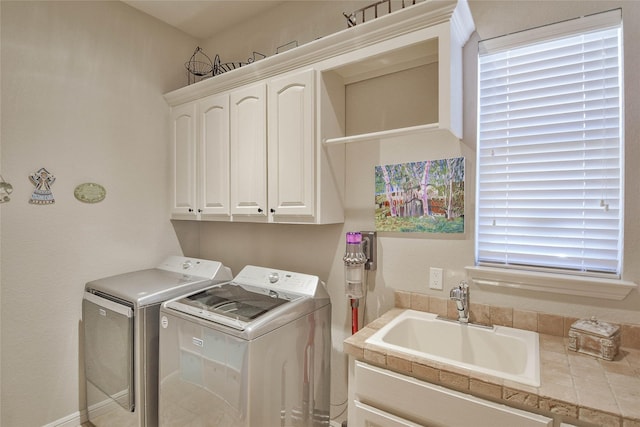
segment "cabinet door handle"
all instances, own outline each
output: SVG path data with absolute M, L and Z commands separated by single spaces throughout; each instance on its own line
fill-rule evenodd
M 276 210 L 275 212 L 275 209 L 271 208 L 270 211 L 272 214 L 275 214 Z
M 262 213 L 263 211 L 263 209 L 259 208 L 258 209 L 258 213 Z
M 194 211 L 192 210 L 194 209 L 190 208 L 189 207 L 188 212 L 192 213 Z
M 201 213 L 202 211 L 202 209 L 198 209 L 198 213 Z

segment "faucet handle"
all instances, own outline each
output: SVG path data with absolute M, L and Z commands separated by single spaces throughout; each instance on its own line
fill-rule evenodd
M 458 311 L 458 321 L 462 323 L 468 323 L 469 319 L 468 311 L 469 309 L 469 302 L 468 283 L 465 281 L 461 281 L 458 286 L 455 287 L 450 290 L 450 298 L 456 302 L 456 307 Z
M 453 299 L 460 299 L 461 295 L 461 291 L 460 287 L 453 287 L 450 291 L 450 298 Z
M 464 280 L 460 282 L 458 286 L 454 287 L 450 290 L 450 298 L 453 298 L 458 299 L 463 297 L 467 294 L 468 290 L 468 283 Z

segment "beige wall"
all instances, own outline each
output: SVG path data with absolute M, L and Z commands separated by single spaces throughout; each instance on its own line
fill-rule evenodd
M 347 28 L 347 22 L 342 13 L 349 13 L 372 3 L 368 0 L 326 1 L 304 0 L 300 1 L 286 1 L 280 6 L 265 12 L 256 17 L 237 24 L 230 29 L 216 33 L 211 39 L 201 41 L 202 48 L 213 60 L 216 54 L 220 55 L 221 62 L 244 62 L 253 55 L 255 51 L 267 56 L 275 55 L 278 47 L 285 45 L 280 51 L 284 51 L 294 45 L 287 45 L 295 41 L 300 45 L 339 31 Z
M 168 149 L 168 108 L 161 94 L 186 84 L 182 63 L 191 55 L 196 41 L 119 2 L 10 2 L 2 0 L 1 31 L 2 175 L 15 186 L 11 202 L 2 205 L 1 244 L 2 419 L 1 426 L 40 426 L 77 413 L 83 407 L 84 393 L 79 331 L 83 286 L 88 280 L 158 264 L 166 255 L 180 253 L 179 244 L 167 215 Z M 52 189 L 57 202 L 49 207 L 28 204 L 33 188 L 27 175 L 44 166 L 57 177 Z M 93 205 L 79 203 L 73 196 L 74 187 L 84 182 L 98 182 L 108 190 L 104 202 Z
M 379 270 L 369 276 L 369 294 L 366 304 L 366 321 L 372 320 L 393 306 L 393 290 L 402 290 L 446 297 L 449 289 L 464 278 L 464 267 L 474 263 L 473 220 L 475 190 L 476 58 L 478 40 L 624 5 L 625 37 L 627 173 L 625 251 L 625 279 L 640 282 L 640 246 L 640 224 L 636 220 L 640 207 L 640 196 L 634 183 L 640 181 L 640 169 L 633 167 L 640 157 L 638 143 L 640 106 L 637 102 L 640 90 L 640 81 L 633 76 L 640 60 L 637 42 L 640 38 L 640 4 L 632 1 L 551 2 L 529 1 L 471 1 L 470 6 L 477 29 L 464 51 L 465 134 L 463 144 L 433 136 L 405 138 L 393 141 L 353 143 L 347 146 L 346 217 L 344 225 L 314 227 L 207 223 L 200 224 L 200 256 L 222 260 L 236 270 L 249 263 L 310 272 L 318 275 L 327 282 L 333 305 L 332 416 L 339 415 L 346 397 L 346 358 L 341 352 L 343 339 L 350 334 L 350 311 L 343 293 L 343 269 L 344 235 L 346 231 L 374 229 L 373 192 L 373 167 L 379 164 L 442 158 L 462 155 L 467 158 L 466 189 L 466 232 L 461 236 L 402 235 L 386 233 L 379 236 Z M 299 15 L 302 6 L 297 2 L 272 11 L 266 19 L 248 22 L 242 27 L 221 34 L 204 44 L 210 53 L 227 52 L 230 58 L 243 58 L 252 51 L 246 41 L 254 27 L 268 36 L 261 44 L 268 46 L 268 40 L 274 39 L 272 45 L 291 39 L 310 40 L 324 33 L 309 34 L 319 26 L 315 19 L 327 19 L 326 29 L 334 25 L 340 10 L 353 10 L 330 2 L 305 5 L 305 14 Z M 636 290 L 625 301 L 617 302 L 504 289 L 481 289 L 472 285 L 471 298 L 476 302 L 579 317 L 597 316 L 610 321 L 640 323 L 640 296 Z M 431 266 L 445 268 L 444 291 L 428 290 L 428 271 Z M 298 21 L 307 15 L 311 23 L 303 28 Z M 302 35 L 298 38 L 290 28 L 296 28 Z M 320 13 L 325 8 L 332 13 Z
M 640 134 L 639 84 L 632 71 L 639 69 L 640 4 L 633 2 L 551 2 L 527 1 L 470 1 L 478 32 L 465 49 L 465 144 L 441 138 L 403 138 L 401 151 L 390 140 L 382 143 L 355 143 L 347 146 L 346 223 L 326 226 L 295 226 L 167 221 L 168 145 L 168 109 L 161 95 L 187 83 L 181 64 L 192 54 L 196 42 L 118 2 L 9 2 L 1 1 L 1 174 L 15 186 L 11 203 L 1 206 L 1 328 L 2 426 L 39 426 L 74 414 L 82 408 L 83 379 L 78 334 L 83 285 L 88 280 L 156 264 L 164 255 L 178 253 L 220 260 L 237 272 L 247 263 L 314 273 L 327 282 L 333 305 L 332 416 L 341 413 L 346 396 L 346 359 L 341 353 L 343 339 L 350 333 L 349 309 L 343 294 L 343 256 L 345 231 L 373 229 L 373 166 L 377 164 L 463 155 L 467 157 L 467 230 L 463 236 L 380 235 L 378 270 L 369 276 L 366 322 L 393 307 L 393 290 L 422 292 L 444 297 L 447 289 L 464 276 L 464 266 L 473 264 L 473 241 L 475 114 L 475 42 L 480 39 L 624 4 L 625 36 L 627 163 L 632 166 L 640 157 L 638 142 Z M 301 44 L 346 27 L 342 13 L 372 2 L 290 2 L 200 44 L 211 57 L 220 52 L 223 61 L 245 60 L 255 50 L 271 55 L 277 46 L 297 39 Z M 474 301 L 577 316 L 597 315 L 606 320 L 640 323 L 640 298 L 637 291 L 620 303 L 511 291 L 489 291 L 472 287 Z M 640 281 L 640 224 L 635 219 L 640 209 L 640 196 L 634 183 L 640 181 L 640 169 L 628 166 L 625 279 Z M 53 189 L 57 202 L 52 206 L 31 206 L 27 202 L 33 188 L 26 176 L 44 165 L 58 177 Z M 73 187 L 91 180 L 107 187 L 107 199 L 98 205 L 84 205 L 72 198 Z M 428 269 L 432 266 L 445 268 L 445 291 L 428 291 Z
M 2 265 L 1 260 L 0 263 L 0 399 L 1 397 L 2 371 L 2 330 L 1 326 L 2 310 Z M 2 231 L 0 225 L 0 259 L 2 259 Z M 0 134 L 0 166 L 2 163 L 2 149 L 1 151 L 2 144 L 1 131 Z M 2 129 L 2 102 L 0 102 L 0 129 Z M 2 67 L 1 54 L 0 57 L 0 82 L 2 79 Z M 0 403 L 0 425 L 2 418 L 2 406 Z M 0 24 L 2 19 L 2 9 L 0 6 Z M 1 225 L 2 219 L 2 209 L 0 209 L 0 223 Z M 0 42 L 1 44 L 1 37 Z

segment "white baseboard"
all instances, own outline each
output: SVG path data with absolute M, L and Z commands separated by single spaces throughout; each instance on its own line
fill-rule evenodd
M 86 410 L 82 410 L 84 411 L 79 411 L 45 425 L 42 427 L 79 427 L 83 423 L 87 421 Z
M 88 419 L 86 410 L 82 410 L 47 424 L 41 427 L 78 427 L 85 423 Z M 342 423 L 337 421 L 333 420 L 330 423 L 330 427 L 341 427 Z M 105 408 L 103 407 L 109 405 L 100 405 L 104 408 L 94 408 L 99 410 Z
M 89 420 L 88 414 L 86 409 L 79 411 L 47 424 L 41 427 L 78 427 Z M 120 408 L 116 402 L 110 399 L 108 399 L 93 405 L 89 409 L 93 417 L 96 418 L 109 412 L 116 408 Z

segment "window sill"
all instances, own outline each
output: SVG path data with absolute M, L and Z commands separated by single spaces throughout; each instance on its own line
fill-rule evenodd
M 622 280 L 577 276 L 503 269 L 487 267 L 470 266 L 465 268 L 467 274 L 473 283 L 481 287 L 488 286 L 504 287 L 560 294 L 583 296 L 602 299 L 617 300 L 624 300 L 629 293 L 637 288 L 637 284 L 632 282 Z

